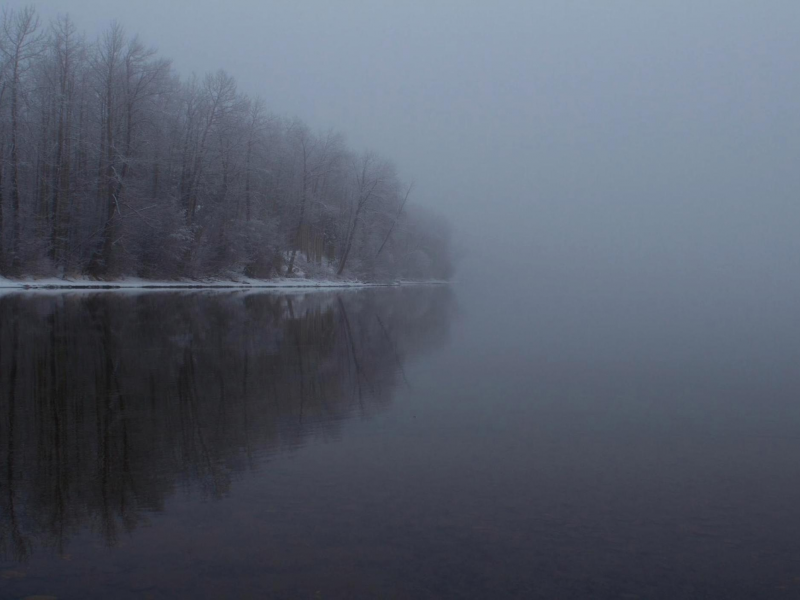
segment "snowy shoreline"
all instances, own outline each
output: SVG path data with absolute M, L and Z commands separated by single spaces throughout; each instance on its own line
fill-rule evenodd
M 84 279 L 68 279 L 52 278 L 12 280 L 0 277 L 0 292 L 47 290 L 74 290 L 97 291 L 132 290 L 234 290 L 299 290 L 308 291 L 314 289 L 344 289 L 378 287 L 393 287 L 417 285 L 443 285 L 448 283 L 440 280 L 418 281 L 406 281 L 372 282 L 349 280 L 338 281 L 334 280 L 295 278 L 286 278 L 270 280 L 263 280 L 246 278 L 226 280 L 220 279 L 198 280 L 150 280 L 134 278 L 107 281 Z

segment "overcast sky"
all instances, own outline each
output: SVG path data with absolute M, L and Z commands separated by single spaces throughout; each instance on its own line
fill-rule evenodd
M 500 260 L 516 268 L 614 272 L 632 276 L 654 270 L 705 275 L 770 273 L 776 277 L 793 277 L 800 269 L 800 2 L 736 0 L 548 0 L 338 0 L 41 0 L 35 5 L 45 17 L 67 11 L 91 37 L 115 18 L 171 59 L 182 74 L 225 68 L 238 79 L 241 91 L 263 95 L 274 112 L 303 118 L 314 127 L 342 130 L 355 148 L 369 147 L 393 159 L 406 179 L 416 181 L 416 200 L 448 215 L 473 254 L 484 258 L 483 267 Z

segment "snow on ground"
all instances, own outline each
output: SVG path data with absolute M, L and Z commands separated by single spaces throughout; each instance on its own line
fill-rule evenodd
M 148 280 L 136 278 L 129 278 L 107 281 L 84 279 L 72 279 L 50 278 L 35 279 L 31 278 L 12 280 L 0 277 L 0 293 L 43 290 L 55 291 L 60 290 L 111 291 L 174 290 L 283 290 L 288 291 L 295 290 L 310 291 L 314 289 L 323 290 L 350 288 L 378 287 L 445 283 L 437 281 L 421 281 L 366 282 L 354 280 L 332 280 L 297 278 L 288 278 L 265 280 L 242 278 L 226 280 L 219 279 L 197 280 Z

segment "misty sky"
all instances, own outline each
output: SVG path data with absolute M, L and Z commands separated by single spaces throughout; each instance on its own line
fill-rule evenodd
M 342 130 L 354 148 L 370 147 L 394 160 L 405 178 L 416 182 L 416 200 L 450 216 L 469 251 L 468 265 L 503 265 L 530 273 L 554 268 L 637 276 L 654 271 L 703 276 L 762 276 L 797 279 L 800 268 L 800 1 L 705 0 L 619 1 L 313 0 L 43 0 L 35 4 L 44 17 L 67 11 L 91 38 L 114 18 L 160 50 L 182 74 L 225 68 L 238 79 L 241 91 L 264 96 L 273 112 L 304 118 L 313 128 Z

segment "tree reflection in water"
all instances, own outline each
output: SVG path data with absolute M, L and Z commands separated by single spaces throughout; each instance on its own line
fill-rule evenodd
M 151 512 L 163 510 L 165 501 L 180 488 L 216 498 L 226 495 L 236 474 L 257 467 L 261 458 L 271 453 L 298 448 L 312 439 L 337 437 L 342 421 L 352 416 L 367 416 L 390 404 L 396 386 L 405 384 L 404 361 L 446 341 L 453 305 L 451 291 L 445 286 L 288 295 L 245 293 L 204 293 L 6 295 L 0 301 L 0 554 L 23 562 L 38 547 L 50 547 L 63 554 L 71 537 L 87 525 L 112 546 L 123 532 L 131 532 Z

